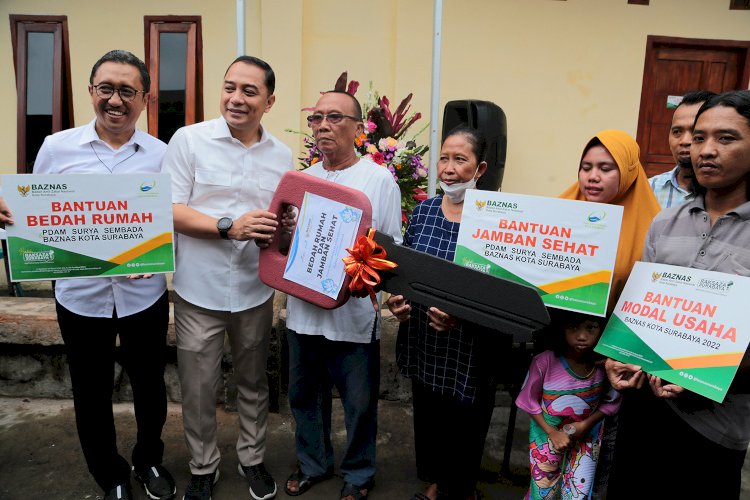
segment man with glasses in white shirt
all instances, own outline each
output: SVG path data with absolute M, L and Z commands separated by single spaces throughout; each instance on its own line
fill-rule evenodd
M 114 365 L 116 358 L 127 372 L 133 392 L 137 437 L 132 456 L 134 476 L 143 486 L 149 499 L 173 499 L 176 492 L 174 479 L 161 464 L 164 446 L 160 436 L 168 414 L 164 375 L 169 308 L 165 276 L 160 274 L 104 278 L 85 278 L 58 280 L 54 288 L 59 327 L 65 344 L 70 372 L 79 440 L 90 472 L 105 494 L 105 500 L 126 500 L 132 498 L 129 462 L 118 453 L 112 405 Z M 159 172 L 166 144 L 136 128 L 136 123 L 147 102 L 150 80 L 145 63 L 129 52 L 115 49 L 101 57 L 91 69 L 89 91 L 96 118 L 87 124 L 48 136 L 39 150 L 34 166 L 34 174 L 83 174 L 100 175 Z M 12 215 L 0 197 L 0 223 L 13 224 Z

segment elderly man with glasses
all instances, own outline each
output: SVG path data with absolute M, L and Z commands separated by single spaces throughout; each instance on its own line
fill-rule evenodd
M 380 357 L 379 348 L 380 318 L 369 298 L 351 298 L 342 306 L 333 310 L 323 309 L 289 295 L 287 306 L 287 321 L 290 362 L 289 401 L 296 424 L 296 449 L 298 468 L 286 481 L 286 494 L 293 496 L 301 495 L 316 483 L 332 477 L 334 468 L 331 435 L 332 385 L 336 386 L 344 407 L 347 441 L 339 469 L 345 479 L 340 498 L 349 500 L 365 498 L 374 485 Z M 364 131 L 360 105 L 354 97 L 344 92 L 330 91 L 321 96 L 308 120 L 317 147 L 323 159 L 305 171 L 310 175 L 365 192 L 372 204 L 372 227 L 401 241 L 400 192 L 390 172 L 369 160 L 357 157 L 353 141 Z
M 105 278 L 85 278 L 61 280 L 56 283 L 55 294 L 58 322 L 65 345 L 71 379 L 77 428 L 81 446 L 90 472 L 105 494 L 105 500 L 124 500 L 132 498 L 130 464 L 118 453 L 112 406 L 115 356 L 128 374 L 132 386 L 137 432 L 136 443 L 132 453 L 133 473 L 151 499 L 172 499 L 177 491 L 172 476 L 161 464 L 164 447 L 160 434 L 166 421 L 167 407 L 164 373 L 169 309 L 165 276 L 161 274 Z M 34 166 L 34 174 L 80 174 L 103 175 L 145 172 L 159 172 L 166 144 L 136 128 L 136 122 L 146 106 L 150 80 L 145 63 L 129 52 L 115 49 L 101 57 L 92 68 L 88 89 L 96 116 L 88 125 L 59 132 L 47 137 L 39 151 Z M 0 197 L 0 223 L 13 224 L 11 213 Z

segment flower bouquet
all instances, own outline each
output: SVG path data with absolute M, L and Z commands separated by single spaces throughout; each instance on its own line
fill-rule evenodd
M 412 93 L 402 100 L 395 111 L 391 111 L 389 98 L 381 96 L 372 87 L 371 81 L 368 94 L 362 105 L 364 120 L 364 132 L 356 138 L 354 146 L 359 156 L 367 158 L 390 171 L 399 187 L 401 192 L 402 223 L 406 223 L 408 216 L 417 204 L 427 198 L 426 187 L 428 170 L 423 161 L 423 157 L 429 149 L 427 145 L 417 145 L 415 138 L 429 125 L 425 126 L 408 139 L 406 135 L 412 125 L 422 117 L 420 112 L 409 114 Z M 315 145 L 313 137 L 309 134 L 287 129 L 288 132 L 302 133 L 305 151 L 299 159 L 303 170 L 321 160 L 321 155 Z M 360 82 L 353 80 L 347 83 L 347 71 L 340 75 L 333 90 L 356 94 Z

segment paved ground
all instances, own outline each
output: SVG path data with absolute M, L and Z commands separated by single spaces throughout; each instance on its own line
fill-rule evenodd
M 58 500 L 95 499 L 101 497 L 101 492 L 88 473 L 78 444 L 71 400 L 0 399 L 0 498 L 4 500 L 51 498 Z M 373 499 L 407 499 L 425 486 L 417 480 L 414 463 L 411 407 L 407 404 L 381 401 L 376 486 L 371 495 Z M 487 443 L 479 489 L 484 499 L 522 499 L 528 479 L 525 469 L 528 419 L 519 417 L 511 462 L 515 476 L 500 475 L 508 411 L 506 406 L 498 406 L 493 417 L 493 424 Z M 219 410 L 219 441 L 223 459 L 220 466 L 221 478 L 214 491 L 213 500 L 250 499 L 243 479 L 237 474 L 234 447 L 237 425 L 237 415 Z M 281 487 L 295 464 L 293 448 L 293 422 L 287 410 L 283 408 L 280 414 L 270 414 L 266 465 Z M 178 484 L 178 498 L 182 497 L 189 476 L 187 450 L 183 439 L 180 406 L 170 403 L 167 422 L 163 435 L 166 447 L 164 464 L 174 475 Z M 127 458 L 134 442 L 134 420 L 131 404 L 115 405 L 120 450 Z M 343 480 L 338 476 L 314 487 L 303 496 L 307 500 L 337 498 Z M 341 450 L 345 436 L 339 404 L 335 414 L 335 450 Z M 135 499 L 147 498 L 134 482 Z M 277 498 L 288 498 L 281 488 Z
M 78 442 L 71 400 L 17 399 L 0 397 L 0 500 L 51 498 L 62 500 L 96 499 L 101 497 L 101 491 L 88 473 Z M 371 495 L 373 499 L 408 499 L 426 486 L 417 480 L 414 461 L 411 404 L 381 400 L 379 409 L 378 462 L 376 486 Z M 478 488 L 485 499 L 521 499 L 528 483 L 527 453 L 528 416 L 519 414 L 513 440 L 511 460 L 505 474 L 501 474 L 510 402 L 507 392 L 499 392 L 492 424 L 485 449 L 482 474 Z M 280 413 L 270 414 L 266 460 L 266 465 L 280 486 L 278 498 L 287 498 L 282 486 L 295 465 L 293 423 L 287 407 L 282 406 Z M 237 461 L 234 449 L 237 426 L 237 415 L 219 409 L 217 413 L 219 424 L 219 442 L 223 459 L 220 468 L 221 478 L 214 491 L 213 500 L 251 499 L 243 480 L 236 472 Z M 180 499 L 189 479 L 188 454 L 184 441 L 180 404 L 170 404 L 167 423 L 164 430 L 165 453 L 164 464 L 176 478 Z M 120 452 L 128 459 L 134 443 L 135 425 L 131 403 L 115 404 Z M 337 476 L 329 481 L 317 485 L 303 496 L 306 500 L 337 499 L 342 483 L 341 477 Z M 24 282 L 16 291 L 26 297 L 52 297 L 50 282 Z M 337 452 L 343 448 L 345 435 L 340 405 L 334 401 L 335 430 L 334 443 Z M 8 294 L 4 272 L 0 270 L 0 293 Z M 147 498 L 133 481 L 134 491 L 138 500 Z
M 96 499 L 101 497 L 101 492 L 88 473 L 78 443 L 71 400 L 54 400 L 0 398 L 0 500 L 51 498 L 62 500 Z M 379 409 L 378 464 L 376 486 L 371 495 L 372 499 L 407 499 L 425 486 L 417 480 L 414 462 L 411 408 L 409 404 L 381 400 Z M 480 482 L 478 488 L 483 498 L 497 500 L 522 499 L 528 483 L 527 456 L 528 416 L 521 412 L 517 416 L 508 469 L 502 469 L 510 401 L 507 393 L 499 391 L 490 432 L 487 439 Z M 283 491 L 284 481 L 295 465 L 293 423 L 288 409 L 282 406 L 280 413 L 270 414 L 266 464 L 280 486 L 278 498 L 288 498 Z M 213 500 L 250 499 L 243 479 L 237 474 L 234 447 L 237 425 L 237 415 L 219 409 L 217 413 L 219 424 L 219 442 L 223 458 L 220 468 L 222 477 L 214 492 Z M 163 435 L 166 446 L 164 464 L 174 475 L 178 484 L 178 498 L 182 498 L 189 476 L 187 450 L 184 443 L 180 406 L 170 403 L 168 418 Z M 115 404 L 116 420 L 121 453 L 128 458 L 134 442 L 135 429 L 131 403 Z M 304 500 L 337 499 L 343 481 L 339 476 L 318 485 L 304 495 Z M 52 292 L 48 282 L 30 282 L 22 284 L 24 296 L 50 297 Z M 340 406 L 335 403 L 334 443 L 337 452 L 342 448 L 345 437 Z M 741 499 L 750 499 L 750 460 L 745 461 Z M 0 293 L 7 293 L 4 272 L 0 271 Z M 146 498 L 134 482 L 135 499 Z

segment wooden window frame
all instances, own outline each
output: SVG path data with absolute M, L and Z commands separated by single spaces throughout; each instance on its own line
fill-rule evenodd
M 188 51 L 186 65 L 186 75 L 195 75 L 194 78 L 186 78 L 186 91 L 185 124 L 191 124 L 203 121 L 203 93 L 202 76 L 203 72 L 202 57 L 202 28 L 200 16 L 144 16 L 145 52 L 147 59 L 146 63 L 151 79 L 150 96 L 148 104 L 148 133 L 158 138 L 159 96 L 159 33 L 186 33 Z
M 67 16 L 10 15 L 10 23 L 13 52 L 13 59 L 16 78 L 17 102 L 17 173 L 26 173 L 26 152 L 27 72 L 27 32 L 45 32 L 54 34 L 53 85 L 53 110 L 52 133 L 61 131 L 65 123 L 73 126 L 74 122 L 70 68 L 69 39 L 68 35 Z M 64 121 L 64 113 L 68 115 Z

